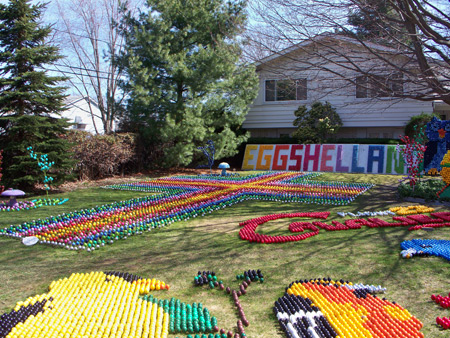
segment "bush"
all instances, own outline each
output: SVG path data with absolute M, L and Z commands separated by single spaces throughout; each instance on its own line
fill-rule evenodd
M 289 137 L 272 138 L 266 137 L 268 138 L 260 137 L 251 137 L 244 143 L 244 147 L 245 149 L 245 144 L 296 144 L 298 143 L 297 139 L 296 139 Z
M 417 182 L 413 190 L 409 183 L 405 182 L 401 183 L 398 187 L 398 192 L 400 197 L 408 197 L 421 198 L 427 201 L 433 200 L 437 200 L 438 198 L 436 194 L 438 192 L 445 187 L 446 184 L 440 179 L 427 179 L 429 180 L 424 180 Z M 450 200 L 447 198 L 443 198 L 439 200 Z
M 423 128 L 425 132 L 426 125 L 429 121 L 430 122 L 433 117 L 435 117 L 440 118 L 436 114 L 432 114 L 422 113 L 419 115 L 413 116 L 407 124 L 404 131 L 405 135 L 409 137 L 410 138 L 416 138 L 416 136 L 420 131 Z M 427 140 L 426 136 L 424 141 L 426 144 Z
M 395 145 L 399 144 L 399 139 L 381 138 L 341 138 L 333 139 L 329 138 L 325 143 L 332 144 L 382 144 Z M 299 140 L 289 137 L 272 138 L 256 137 L 250 137 L 247 142 L 245 142 L 241 148 L 245 149 L 245 144 L 297 144 Z
M 337 133 L 337 132 L 342 125 L 342 122 L 339 115 L 329 102 L 322 103 L 320 102 L 316 102 L 311 105 L 311 107 L 308 111 L 305 105 L 300 106 L 294 113 L 296 117 L 293 123 L 293 125 L 299 128 L 291 135 L 298 139 L 299 143 L 324 143 L 330 135 Z
M 327 143 L 340 144 L 380 144 L 395 145 L 399 144 L 399 140 L 397 139 L 383 138 L 338 138 L 340 139 L 335 139 L 327 141 Z
M 76 168 L 79 179 L 98 179 L 117 174 L 122 170 L 122 174 L 125 165 L 131 161 L 136 157 L 135 144 L 136 143 L 134 134 L 128 133 L 109 135 L 93 135 L 87 132 L 77 131 L 69 131 L 69 139 L 74 145 L 72 150 L 74 153 L 74 157 L 78 162 Z

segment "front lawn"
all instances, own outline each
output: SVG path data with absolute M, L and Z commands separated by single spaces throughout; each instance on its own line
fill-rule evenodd
M 0 237 L 0 309 L 2 313 L 11 310 L 17 302 L 34 295 L 46 292 L 51 282 L 77 272 L 102 271 L 122 271 L 162 280 L 171 285 L 170 291 L 160 291 L 153 293 L 160 298 L 176 297 L 185 302 L 202 302 L 218 320 L 220 328 L 235 329 L 237 313 L 229 296 L 222 291 L 193 287 L 193 279 L 199 270 L 214 270 L 226 286 L 238 287 L 237 275 L 248 269 L 261 269 L 265 275 L 264 283 L 253 283 L 245 296 L 240 299 L 250 325 L 246 330 L 247 337 L 262 338 L 283 337 L 272 309 L 274 303 L 293 280 L 327 277 L 387 287 L 386 298 L 399 303 L 422 321 L 424 337 L 444 337 L 445 333 L 435 325 L 435 318 L 450 315 L 448 311 L 439 307 L 430 300 L 431 294 L 448 295 L 450 272 L 448 261 L 435 257 L 404 259 L 399 255 L 401 242 L 413 238 L 450 239 L 449 228 L 439 228 L 432 231 L 408 231 L 408 227 L 384 228 L 366 228 L 344 231 L 326 231 L 321 229 L 318 235 L 302 241 L 280 244 L 264 244 L 250 243 L 239 238 L 239 222 L 252 218 L 274 213 L 326 211 L 332 212 L 326 222 L 343 220 L 336 212 L 377 211 L 408 204 L 396 201 L 397 175 L 323 174 L 317 180 L 373 183 L 377 185 L 347 206 L 248 201 L 212 213 L 205 216 L 176 223 L 119 241 L 94 252 L 71 251 L 44 245 L 24 246 L 18 240 Z M 87 188 L 53 196 L 70 199 L 68 203 L 53 207 L 43 207 L 35 210 L 0 213 L 0 226 L 4 227 L 26 221 L 131 198 L 145 196 L 144 192 L 106 190 L 101 188 Z M 274 235 L 289 235 L 288 226 L 294 219 L 284 219 L 260 225 L 257 232 Z M 377 217 L 391 221 L 389 216 Z M 442 207 L 435 207 L 439 211 L 447 211 Z

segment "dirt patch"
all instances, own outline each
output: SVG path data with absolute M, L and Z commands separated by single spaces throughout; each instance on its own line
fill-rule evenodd
M 397 186 L 383 185 L 376 185 L 375 188 L 377 192 L 377 195 L 380 196 L 385 203 L 397 203 L 400 201 L 399 200 L 397 192 Z
M 58 192 L 67 192 L 76 190 L 81 189 L 124 183 L 128 183 L 133 182 L 144 180 L 150 178 L 154 178 L 167 176 L 180 175 L 193 175 L 206 174 L 210 171 L 206 169 L 191 169 L 175 168 L 173 169 L 161 170 L 157 170 L 140 173 L 135 174 L 131 176 L 123 176 L 117 175 L 102 179 L 96 180 L 81 180 L 73 182 L 69 182 L 65 183 L 58 187 Z M 213 170 L 213 173 L 220 173 L 220 170 Z

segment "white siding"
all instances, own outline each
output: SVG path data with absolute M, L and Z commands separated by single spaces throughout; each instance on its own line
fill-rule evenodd
M 91 102 L 92 112 L 93 110 L 93 115 L 91 114 L 87 99 L 80 97 L 69 97 L 67 101 L 66 110 L 62 113 L 62 117 L 68 118 L 70 123 L 76 123 L 78 119 L 78 125 L 86 125 L 84 130 L 93 134 L 99 133 L 100 134 L 104 134 L 104 130 L 103 125 L 101 118 L 101 114 L 95 102 Z M 77 125 L 75 124 L 70 128 L 77 129 Z
M 424 112 L 429 113 L 433 112 L 432 102 L 423 102 L 407 99 L 397 102 L 387 102 L 380 101 L 376 103 L 368 102 L 355 102 L 352 104 L 348 104 L 337 98 L 328 97 L 327 99 L 339 114 L 343 122 L 344 127 L 382 127 L 386 126 L 395 127 L 404 127 L 411 117 Z M 294 112 L 301 104 L 311 104 L 312 102 L 285 103 L 271 104 L 252 105 L 244 123 L 243 127 L 247 129 L 254 128 L 292 128 L 295 117 Z
M 325 65 L 331 72 L 314 69 L 314 63 L 321 62 L 318 57 L 313 57 L 304 50 L 292 53 L 288 56 L 282 56 L 258 67 L 258 74 L 260 78 L 259 94 L 250 109 L 243 126 L 250 131 L 260 129 L 293 128 L 294 112 L 300 105 L 311 105 L 314 101 L 329 102 L 339 114 L 343 122 L 343 128 L 390 128 L 394 133 L 393 137 L 397 137 L 399 132 L 406 124 L 412 116 L 417 115 L 423 112 L 428 113 L 433 112 L 433 102 L 426 102 L 409 99 L 388 98 L 372 99 L 366 99 L 356 98 L 356 87 L 333 72 L 341 75 L 348 79 L 355 79 L 358 74 L 350 71 L 332 62 Z M 265 102 L 265 80 L 278 79 L 288 79 L 294 79 L 307 78 L 308 82 L 307 87 L 307 100 L 297 101 Z M 368 69 L 379 69 L 374 60 L 367 56 L 367 62 L 362 64 Z M 353 54 L 361 60 L 363 53 L 349 50 L 348 54 Z M 324 67 L 323 60 L 320 67 Z

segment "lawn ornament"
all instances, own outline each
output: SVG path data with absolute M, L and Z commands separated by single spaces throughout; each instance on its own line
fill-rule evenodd
M 46 154 L 41 154 L 38 159 L 38 156 L 33 150 L 31 146 L 26 149 L 29 151 L 30 157 L 31 158 L 36 160 L 38 165 L 40 169 L 44 174 L 44 181 L 43 179 L 44 187 L 45 191 L 46 189 L 47 199 L 48 197 L 48 191 L 50 190 L 50 186 L 54 179 L 50 176 L 47 176 L 48 172 L 55 163 L 50 161 L 49 162 L 48 155 Z
M 21 190 L 11 188 L 6 190 L 1 193 L 1 196 L 6 197 L 10 197 L 10 198 L 9 202 L 5 203 L 10 207 L 14 207 L 18 205 L 18 203 L 16 199 L 16 197 L 21 197 L 25 195 L 25 192 Z
M 208 140 L 206 143 L 206 145 L 202 147 L 198 147 L 197 149 L 202 150 L 208 160 L 208 166 L 210 170 L 210 175 L 212 172 L 212 168 L 214 164 L 215 154 L 215 149 L 214 144 L 212 140 Z M 201 166 L 199 167 L 203 167 L 205 166 Z
M 225 176 L 227 175 L 226 170 L 230 168 L 229 164 L 225 162 L 223 162 L 219 164 L 218 168 L 221 169 L 222 169 L 221 176 Z

